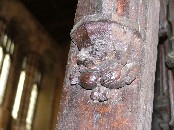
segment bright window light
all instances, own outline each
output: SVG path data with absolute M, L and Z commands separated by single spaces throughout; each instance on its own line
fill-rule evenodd
M 1 73 L 0 80 L 0 104 L 2 104 L 3 99 L 6 87 L 6 84 L 9 72 L 10 65 L 11 63 L 9 54 L 6 54 L 4 59 Z
M 3 46 L 5 47 L 7 43 L 7 35 L 4 35 L 3 40 Z
M 31 130 L 32 123 L 34 114 L 35 107 L 38 93 L 37 85 L 35 84 L 34 84 L 31 92 L 30 101 L 28 111 L 26 120 L 26 124 L 27 130 Z
M 22 71 L 20 75 L 20 77 L 17 89 L 15 100 L 12 112 L 12 117 L 15 119 L 17 119 L 19 109 L 22 93 L 24 84 L 26 73 L 25 75 L 25 71 Z
M 1 68 L 3 57 L 3 50 L 1 46 L 0 48 L 0 66 Z
M 6 48 L 6 51 L 9 52 L 10 51 L 11 41 L 9 38 L 8 40 Z

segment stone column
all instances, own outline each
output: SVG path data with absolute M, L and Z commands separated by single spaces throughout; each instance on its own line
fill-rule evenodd
M 61 110 L 58 121 L 58 126 L 57 130 L 150 130 L 151 126 L 153 99 L 153 88 L 155 76 L 155 69 L 156 63 L 158 34 L 159 0 L 148 0 L 144 1 L 132 0 L 131 1 L 125 0 L 78 0 L 75 24 L 71 32 L 71 36 L 72 40 L 67 67 L 63 91 Z
M 26 75 L 24 85 L 21 101 L 19 110 L 17 119 L 15 127 L 15 130 L 26 130 L 26 122 L 27 114 L 29 106 L 30 99 L 31 93 L 32 88 L 34 83 L 35 83 L 38 62 L 39 56 L 38 54 L 34 52 L 30 52 L 30 53 L 27 57 L 26 67 L 25 69 Z

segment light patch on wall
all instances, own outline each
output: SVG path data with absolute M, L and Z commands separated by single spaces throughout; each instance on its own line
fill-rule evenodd
M 13 54 L 14 50 L 14 43 L 12 43 L 10 47 L 10 54 Z
M 20 77 L 17 89 L 15 100 L 12 112 L 12 117 L 15 119 L 17 119 L 19 109 L 22 93 L 24 84 L 26 73 L 25 75 L 25 71 L 22 71 L 20 75 Z

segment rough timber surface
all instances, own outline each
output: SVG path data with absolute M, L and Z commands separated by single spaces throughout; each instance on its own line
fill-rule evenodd
M 79 0 L 75 21 L 75 24 L 71 34 L 72 41 L 67 66 L 61 103 L 61 111 L 59 115 L 57 130 L 151 130 L 151 121 L 153 98 L 153 90 L 157 43 L 158 26 L 159 2 L 155 0 L 136 1 L 136 0 L 129 1 L 125 0 Z M 126 21 L 132 21 L 132 24 Z

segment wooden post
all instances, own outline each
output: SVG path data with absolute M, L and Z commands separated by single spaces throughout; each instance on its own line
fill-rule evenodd
M 71 36 L 72 40 L 67 67 L 61 103 L 61 111 L 59 115 L 57 130 L 151 130 L 151 121 L 153 101 L 153 88 L 155 76 L 154 72 L 155 72 L 157 50 L 159 11 L 159 0 L 146 0 L 142 1 L 136 0 L 79 0 L 78 2 L 75 20 L 75 24 L 71 32 Z

